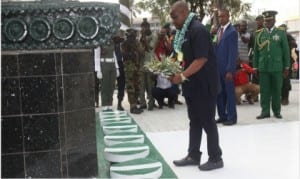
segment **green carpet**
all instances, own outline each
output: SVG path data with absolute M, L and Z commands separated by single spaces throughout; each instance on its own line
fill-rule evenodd
M 105 147 L 104 140 L 104 134 L 102 129 L 100 125 L 99 115 L 98 111 L 95 116 L 96 116 L 96 125 L 97 145 L 98 165 L 98 170 L 99 178 L 110 178 L 110 170 L 109 172 L 110 166 L 110 162 L 106 161 L 104 158 L 104 152 L 103 152 Z M 161 155 L 154 146 L 149 139 L 139 127 L 138 128 L 138 133 L 141 133 L 145 135 L 145 144 L 147 144 L 150 148 L 150 153 L 148 157 L 147 158 L 153 159 L 161 162 L 163 166 L 163 172 L 161 177 L 159 178 L 178 178 L 166 162 Z M 133 123 L 136 124 L 134 121 L 133 119 Z

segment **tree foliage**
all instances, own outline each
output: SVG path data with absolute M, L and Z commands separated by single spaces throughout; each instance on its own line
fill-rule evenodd
M 169 15 L 170 5 L 168 1 L 169 0 L 145 0 L 141 1 L 138 1 L 140 2 L 136 3 L 136 7 L 141 9 L 149 11 L 152 15 L 153 16 L 155 16 L 159 18 L 161 24 L 165 24 L 169 19 Z
M 223 8 L 230 10 L 231 16 L 232 21 L 236 21 L 242 16 L 247 16 L 251 8 L 251 4 L 247 3 L 242 3 L 241 0 L 225 0 L 227 1 L 219 0 L 187 0 L 185 1 L 189 3 L 191 11 L 196 13 L 201 21 L 203 20 L 203 19 L 206 15 L 211 16 L 214 14 L 216 9 Z M 138 9 L 150 11 L 150 12 L 153 16 L 157 16 L 160 20 L 162 25 L 163 24 L 169 20 L 169 13 L 171 4 L 175 3 L 178 0 L 144 0 L 137 3 L 136 4 L 136 8 Z
M 138 7 L 136 3 L 135 4 L 134 0 L 128 0 L 129 4 L 129 8 L 130 6 L 131 8 L 132 17 L 130 18 L 137 17 L 137 14 L 140 14 L 142 9 Z M 131 20 L 132 22 L 132 19 Z

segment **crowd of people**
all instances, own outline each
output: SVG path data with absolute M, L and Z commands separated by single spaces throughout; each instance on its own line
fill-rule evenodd
M 282 117 L 280 113 L 280 105 L 289 105 L 289 91 L 292 89 L 290 79 L 294 73 L 298 79 L 299 71 L 299 53 L 295 39 L 290 34 L 286 32 L 287 28 L 285 24 L 275 28 L 275 16 L 277 12 L 273 11 L 267 11 L 263 14 L 256 17 L 256 30 L 249 32 L 247 28 L 248 25 L 246 20 L 242 20 L 235 24 L 230 23 L 230 15 L 228 10 L 222 9 L 218 13 L 219 27 L 213 25 L 210 30 L 210 38 L 213 44 L 218 66 L 220 90 L 217 100 L 217 110 L 219 117 L 216 122 L 226 125 L 234 125 L 237 121 L 236 105 L 240 105 L 245 102 L 252 104 L 259 101 L 259 95 L 261 99 L 260 102 L 263 109 L 261 114 L 257 119 L 262 119 L 271 115 L 269 111 L 270 101 L 276 102 L 271 105 L 275 116 Z M 145 69 L 144 64 L 152 59 L 162 60 L 166 57 L 176 53 L 173 42 L 176 34 L 176 29 L 171 27 L 170 23 L 165 24 L 159 32 L 152 31 L 150 25 L 145 17 L 142 23 L 140 32 L 132 28 L 127 30 L 124 38 L 120 33 L 114 36 L 111 41 L 101 47 L 95 48 L 95 103 L 97 108 L 99 105 L 99 95 L 101 96 L 102 110 L 112 110 L 112 96 L 115 89 L 115 81 L 117 81 L 118 96 L 118 101 L 117 110 L 124 110 L 122 103 L 126 89 L 130 106 L 130 112 L 136 114 L 142 113 L 144 109 L 152 110 L 155 108 L 162 109 L 164 105 L 174 109 L 176 104 L 183 104 L 178 100 L 181 84 L 174 84 L 168 79 L 160 75 L 155 75 Z M 272 42 L 282 41 L 282 39 L 287 39 L 288 47 L 282 47 L 287 44 L 280 44 L 280 49 L 286 48 L 284 54 L 279 54 L 280 56 L 285 55 L 285 58 L 289 57 L 288 61 L 281 62 L 261 60 L 266 57 L 259 57 L 260 54 L 264 54 L 262 46 L 267 43 L 267 51 L 269 56 L 273 54 L 272 49 L 273 47 Z M 276 80 L 271 77 L 266 77 L 264 71 L 282 71 L 284 75 L 276 75 L 281 79 Z M 265 36 L 265 30 L 269 26 L 277 32 L 270 40 L 270 35 Z M 266 84 L 271 84 L 278 82 L 277 87 L 282 87 L 274 93 L 274 86 L 268 86 L 266 91 Z M 279 40 L 275 40 L 279 32 L 285 34 L 286 37 L 279 37 Z M 270 18 L 272 22 L 268 24 Z M 165 98 L 169 100 L 166 103 Z M 268 78 L 265 82 L 265 77 Z
M 270 118 L 270 109 L 273 113 L 275 118 L 282 118 L 281 111 L 281 105 L 289 105 L 290 78 L 292 73 L 299 74 L 299 53 L 295 39 L 288 33 L 285 24 L 279 27 L 275 26 L 277 11 L 266 11 L 256 17 L 256 30 L 250 33 L 247 28 L 247 21 L 243 20 L 236 24 L 230 23 L 230 12 L 225 9 L 218 9 L 218 16 L 219 26 L 212 26 L 210 30 L 198 20 L 196 14 L 190 11 L 187 3 L 183 1 L 178 1 L 171 6 L 170 17 L 175 28 L 173 30 L 170 23 L 163 26 L 159 32 L 152 31 L 146 17 L 141 24 L 141 32 L 131 28 L 127 30 L 125 38 L 118 35 L 114 36 L 106 45 L 95 49 L 95 61 L 96 95 L 95 102 L 98 107 L 99 84 L 101 84 L 101 103 L 103 111 L 111 111 L 116 78 L 118 87 L 118 110 L 123 110 L 122 101 L 126 90 L 130 107 L 129 111 L 134 114 L 141 114 L 146 109 L 151 111 L 155 108 L 161 109 L 165 106 L 174 109 L 176 104 L 183 104 L 177 99 L 181 92 L 184 97 L 190 122 L 188 153 L 185 158 L 172 162 L 177 166 L 198 165 L 200 170 L 205 171 L 224 167 L 219 141 L 217 123 L 225 125 L 235 125 L 238 119 L 236 106 L 246 102 L 250 104 L 260 101 L 261 112 L 255 119 L 261 119 Z M 144 67 L 145 63 L 152 59 L 161 60 L 170 55 L 181 62 L 183 71 L 170 77 L 149 72 Z M 207 136 L 207 147 L 209 158 L 207 162 L 200 165 L 201 154 L 200 147 L 203 129 Z M 216 108 L 219 118 L 215 120 Z
M 134 114 L 141 114 L 145 109 L 152 111 L 154 108 L 161 109 L 165 106 L 173 109 L 175 108 L 175 104 L 180 105 L 183 103 L 178 100 L 178 96 L 180 93 L 180 85 L 172 84 L 170 80 L 164 76 L 151 73 L 143 66 L 152 59 L 161 60 L 171 55 L 173 51 L 172 42 L 176 31 L 171 29 L 171 24 L 168 23 L 163 26 L 159 32 L 153 32 L 146 18 L 144 18 L 141 24 L 141 32 L 131 28 L 126 30 L 125 34 L 125 38 L 118 34 L 113 36 L 112 40 L 105 45 L 94 50 L 95 64 L 95 103 L 96 107 L 99 107 L 99 94 L 101 97 L 101 107 L 103 111 L 112 111 L 113 93 L 115 89 L 115 82 L 117 79 L 118 101 L 117 110 L 124 110 L 122 103 L 125 91 L 126 90 L 130 107 L 129 111 Z

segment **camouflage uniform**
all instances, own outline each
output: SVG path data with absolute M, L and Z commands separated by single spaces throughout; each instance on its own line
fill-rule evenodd
M 136 38 L 136 31 L 132 29 L 128 29 L 127 32 L 126 36 L 127 36 L 126 40 L 122 43 L 122 53 L 124 61 L 124 65 L 125 79 L 126 89 L 128 97 L 128 100 L 130 104 L 130 112 L 138 114 L 144 111 L 140 110 L 137 106 L 138 99 L 140 92 L 140 88 L 142 72 L 143 64 L 144 51 L 141 45 L 137 39 Z
M 154 87 L 155 83 L 155 78 L 153 74 L 153 73 L 147 71 L 143 68 L 142 74 L 141 89 L 139 98 L 140 102 L 142 108 L 146 108 L 147 106 L 146 104 L 145 91 L 147 92 L 148 106 L 148 110 L 153 110 L 154 104 L 154 99 L 152 95 L 152 88 Z M 156 37 L 151 32 L 149 27 L 146 31 L 148 30 L 148 34 L 146 36 L 146 32 L 142 32 L 143 35 L 142 36 L 140 40 L 143 47 L 145 51 L 145 57 L 143 58 L 144 64 L 151 60 L 153 57 L 154 59 L 154 48 L 156 40 Z

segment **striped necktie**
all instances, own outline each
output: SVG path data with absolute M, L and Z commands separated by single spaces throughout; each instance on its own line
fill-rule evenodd
M 221 28 L 218 35 L 218 43 L 219 43 L 223 35 L 224 28 L 222 26 Z

